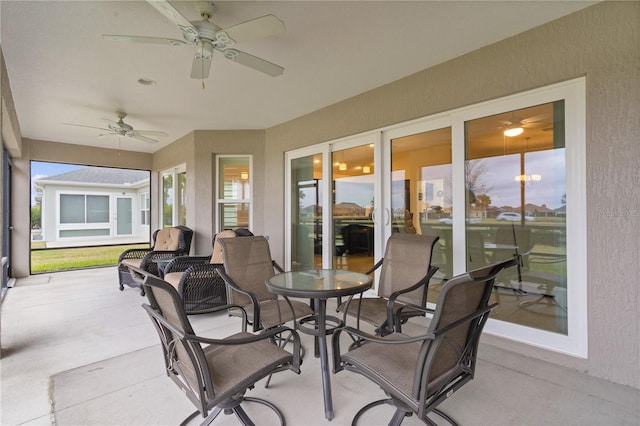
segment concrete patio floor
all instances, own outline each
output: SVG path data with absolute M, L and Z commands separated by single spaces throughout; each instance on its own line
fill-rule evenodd
M 194 408 L 163 372 L 163 362 L 155 330 L 140 305 L 146 301 L 135 288 L 118 291 L 116 268 L 112 267 L 33 276 L 19 280 L 8 292 L 1 308 L 2 356 L 0 363 L 1 394 L 0 405 L 0 425 L 167 425 L 180 423 Z M 482 344 L 476 378 L 440 407 L 463 425 L 640 425 L 640 392 L 636 389 L 618 385 L 577 372 Z M 318 359 L 312 357 L 312 338 L 301 334 L 307 353 L 299 376 L 289 371 L 277 374 L 268 390 L 260 383 L 247 395 L 269 399 L 283 411 L 289 425 L 348 425 L 359 407 L 384 395 L 375 385 L 348 371 L 331 376 L 335 415 L 331 422 L 324 419 Z M 190 317 L 195 331 L 211 337 L 220 337 L 239 330 L 239 319 L 217 314 Z M 368 425 L 386 424 L 392 413 L 391 407 L 380 407 L 361 422 Z M 247 410 L 257 424 L 274 424 L 274 418 L 248 405 Z M 227 416 L 216 419 L 215 424 L 239 424 L 235 418 Z M 423 424 L 414 418 L 406 418 L 404 425 Z M 417 319 L 410 327 L 421 327 L 425 324 Z

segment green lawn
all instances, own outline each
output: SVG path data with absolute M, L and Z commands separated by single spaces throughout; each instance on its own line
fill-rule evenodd
M 100 266 L 107 266 L 116 265 L 120 254 L 125 250 L 131 248 L 149 248 L 148 244 L 125 245 L 115 246 L 104 246 L 73 248 L 47 249 L 35 250 L 44 247 L 44 243 L 33 243 L 31 254 L 31 273 L 35 274 L 39 273 L 61 271 Z

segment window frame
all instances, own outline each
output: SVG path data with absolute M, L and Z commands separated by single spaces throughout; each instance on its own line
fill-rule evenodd
M 215 200 L 216 233 L 224 230 L 223 223 L 223 219 L 224 219 L 220 213 L 222 207 L 226 204 L 244 204 L 248 205 L 248 223 L 249 229 L 253 229 L 253 179 L 254 175 L 253 162 L 253 154 L 222 154 L 216 156 L 215 196 Z M 222 177 L 221 174 L 223 170 L 221 163 L 224 158 L 246 158 L 248 161 L 249 177 L 248 175 L 249 192 L 248 197 L 242 198 L 224 198 L 224 194 L 220 194 L 220 181 Z
M 159 183 L 158 187 L 159 195 L 158 199 L 159 203 L 159 227 L 162 228 L 178 226 L 187 226 L 187 212 L 186 214 L 187 202 L 185 198 L 184 205 L 178 205 L 178 188 L 179 176 L 184 173 L 185 177 L 185 182 L 187 182 L 187 171 L 186 164 L 182 164 L 177 166 L 160 171 L 159 176 Z M 172 188 L 171 188 L 173 200 L 171 218 L 171 224 L 165 224 L 165 219 L 164 208 L 165 204 L 164 191 L 164 180 L 165 176 L 172 176 Z M 184 218 L 181 217 L 180 212 L 180 206 L 184 207 Z M 186 187 L 184 191 L 185 196 L 189 195 Z

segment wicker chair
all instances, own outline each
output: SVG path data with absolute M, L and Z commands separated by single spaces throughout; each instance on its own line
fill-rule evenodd
M 131 277 L 128 266 L 132 266 L 147 271 L 157 276 L 160 275 L 157 264 L 153 260 L 162 259 L 169 259 L 177 256 L 188 255 L 190 248 L 193 235 L 193 231 L 189 228 L 184 226 L 178 226 L 170 228 L 165 228 L 157 230 L 153 233 L 151 245 L 149 249 L 130 249 L 126 250 L 119 256 L 118 265 L 119 289 L 124 291 L 124 285 L 131 287 L 137 287 L 141 289 L 141 296 L 145 294 L 144 289 Z
M 424 335 L 412 336 L 396 333 L 384 337 L 372 335 L 351 327 L 338 328 L 333 334 L 334 374 L 345 369 L 362 375 L 376 384 L 387 394 L 388 398 L 370 403 L 357 412 L 352 422 L 354 426 L 363 414 L 372 407 L 385 404 L 393 404 L 396 410 L 388 425 L 400 425 L 404 418 L 415 413 L 420 420 L 431 425 L 436 424 L 426 416 L 433 412 L 455 426 L 455 421 L 436 407 L 474 377 L 479 339 L 490 312 L 497 304 L 488 305 L 496 275 L 504 269 L 516 265 L 516 258 L 500 262 L 452 278 L 442 287 L 432 319 Z M 340 337 L 343 332 L 351 335 L 361 344 L 344 354 L 340 354 Z M 379 414 L 375 422 L 380 423 Z
M 300 373 L 300 340 L 296 331 L 286 327 L 278 327 L 258 335 L 246 332 L 246 320 L 241 332 L 219 339 L 206 338 L 196 335 L 183 309 L 182 302 L 173 286 L 147 272 L 131 267 L 131 276 L 145 288 L 150 304 L 142 305 L 150 317 L 160 338 L 167 374 L 198 409 L 181 423 L 185 425 L 200 414 L 206 419 L 201 424 L 210 424 L 220 413 L 235 414 L 242 424 L 254 425 L 241 405 L 244 401 L 262 404 L 273 410 L 281 425 L 285 424 L 284 416 L 276 406 L 266 400 L 244 396 L 246 392 L 254 387 L 256 382 L 274 373 L 289 370 Z M 294 347 L 293 354 L 284 350 L 271 342 L 275 335 L 287 334 Z M 274 423 L 271 419 L 260 418 L 260 422 Z M 231 306 L 222 306 L 217 310 L 226 310 Z
M 208 256 L 183 256 L 172 259 L 164 269 L 163 279 L 175 287 L 184 304 L 184 308 L 187 315 L 207 313 L 227 303 L 226 285 L 218 271 L 223 268 L 222 249 L 219 241 L 224 238 L 232 238 L 254 235 L 247 229 L 242 228 L 234 230 L 225 230 L 215 235 L 212 242 L 212 254 Z
M 423 316 L 426 310 L 428 283 L 438 268 L 431 265 L 431 257 L 433 248 L 439 237 L 404 233 L 394 233 L 388 240 L 384 256 L 367 274 L 372 273 L 378 268 L 382 266 L 378 292 L 379 297 L 370 298 L 350 296 L 348 300 L 338 306 L 338 311 L 344 313 L 344 321 L 346 325 L 346 314 L 353 316 L 357 319 L 357 328 L 360 328 L 360 319 L 375 326 L 377 334 L 386 335 L 395 331 L 400 332 L 402 323 L 406 322 L 411 316 Z

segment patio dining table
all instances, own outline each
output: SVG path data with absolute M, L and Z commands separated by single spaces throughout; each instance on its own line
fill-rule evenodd
M 332 400 L 326 336 L 332 333 L 335 328 L 342 325 L 342 320 L 336 317 L 326 315 L 326 303 L 329 298 L 348 296 L 362 292 L 370 288 L 373 280 L 367 275 L 346 270 L 326 269 L 314 269 L 280 273 L 266 281 L 266 286 L 272 293 L 288 297 L 308 298 L 313 300 L 314 315 L 300 320 L 298 325 L 301 332 L 315 336 L 316 346 L 316 357 L 320 357 L 325 413 L 326 419 L 331 420 L 333 416 L 333 407 Z

